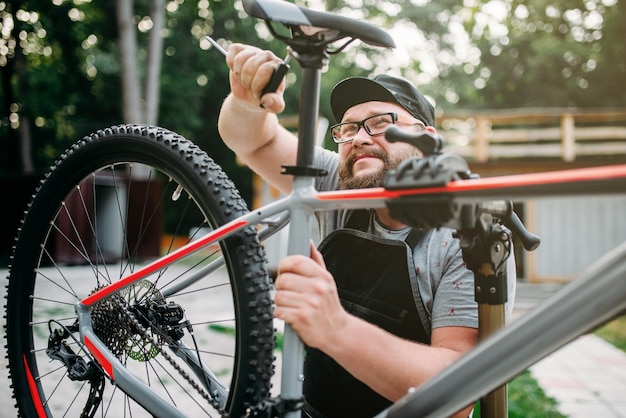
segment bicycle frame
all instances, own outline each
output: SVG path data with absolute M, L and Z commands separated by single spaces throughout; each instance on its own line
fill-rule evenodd
M 315 212 L 338 209 L 384 208 L 386 200 L 412 196 L 454 195 L 459 203 L 474 203 L 495 198 L 533 198 L 604 193 L 623 193 L 626 188 L 626 164 L 596 168 L 579 169 L 548 173 L 518 175 L 453 182 L 444 187 L 387 190 L 383 188 L 342 191 L 318 192 L 312 186 L 312 179 L 306 178 L 294 183 L 293 193 L 258 209 L 213 231 L 166 256 L 85 298 L 76 307 L 85 344 L 118 386 L 152 412 L 166 412 L 172 416 L 182 416 L 180 412 L 162 400 L 126 371 L 125 367 L 109 352 L 90 327 L 89 308 L 94 304 L 185 257 L 222 239 L 249 225 L 268 225 L 262 236 L 270 236 L 290 221 L 289 254 L 308 254 L 312 218 Z M 574 286 L 568 287 L 543 304 L 541 308 L 518 321 L 512 326 L 488 340 L 461 360 L 447 372 L 436 378 L 389 411 L 389 417 L 405 416 L 406 409 L 416 416 L 439 416 L 452 413 L 509 380 L 530 365 L 571 340 L 626 308 L 626 282 L 620 279 L 626 271 L 626 243 L 611 256 L 589 271 Z M 302 344 L 295 333 L 287 326 L 285 330 L 281 396 L 287 399 L 300 399 L 302 388 Z M 602 313 L 595 307 L 584 308 L 583 298 L 603 300 Z M 194 279 L 178 286 L 178 290 L 192 284 Z M 454 399 L 448 398 L 451 388 L 456 388 Z M 525 347 L 524 342 L 531 340 L 534 344 Z M 200 280 L 203 275 L 197 275 L 194 280 Z M 538 341 L 536 334 L 545 336 Z M 475 384 L 465 385 L 471 379 Z
M 313 169 L 313 152 L 316 135 L 316 121 L 319 111 L 320 76 L 325 54 L 321 48 L 316 57 L 295 55 L 303 68 L 298 136 L 299 144 L 291 194 L 272 203 L 253 210 L 85 298 L 76 305 L 82 341 L 116 385 L 152 413 L 178 417 L 184 415 L 131 375 L 95 334 L 91 326 L 90 306 L 196 252 L 250 225 L 265 225 L 266 229 L 260 232 L 262 239 L 290 223 L 287 253 L 308 255 L 311 236 L 312 220 L 316 212 L 341 209 L 384 208 L 387 201 L 407 197 L 452 196 L 456 202 L 472 204 L 492 200 L 520 199 L 603 193 L 624 193 L 626 189 L 626 165 L 545 173 L 456 181 L 438 187 L 416 187 L 398 190 L 379 188 L 359 190 L 319 192 L 314 187 L 314 178 L 308 170 Z M 451 414 L 504 383 L 533 363 L 574 338 L 626 308 L 626 282 L 621 278 L 626 272 L 626 244 L 582 275 L 581 279 L 547 301 L 538 309 L 487 340 L 466 356 L 420 389 L 382 413 L 379 417 L 422 416 L 441 416 Z M 285 328 L 281 385 L 281 399 L 298 401 L 301 397 L 304 351 L 302 342 L 288 324 Z M 183 347 L 178 347 L 181 356 L 203 380 L 212 381 L 210 372 Z M 203 274 L 198 274 L 173 288 L 172 292 L 180 290 L 203 278 Z M 602 308 L 585 305 L 583 298 L 602 300 Z M 286 417 L 299 416 L 299 412 L 287 412 Z M 533 340 L 532 346 L 524 345 L 528 340 Z

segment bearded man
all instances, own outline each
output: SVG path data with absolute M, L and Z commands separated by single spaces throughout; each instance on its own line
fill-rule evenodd
M 318 248 L 312 246 L 310 256 L 292 255 L 280 260 L 275 285 L 275 316 L 290 324 L 306 345 L 303 417 L 372 417 L 441 371 L 476 345 L 478 333 L 477 305 L 474 299 L 473 273 L 465 267 L 458 242 L 449 228 L 413 229 L 392 218 L 386 209 L 324 212 L 318 215 L 322 240 Z M 380 75 L 373 78 L 349 78 L 337 84 L 331 93 L 331 108 L 338 123 L 330 128 L 332 138 L 338 145 L 338 153 L 318 147 L 315 152 L 314 165 L 330 173 L 315 180 L 319 191 L 381 186 L 386 173 L 404 159 L 419 156 L 421 151 L 409 144 L 386 142 L 384 132 L 393 123 L 407 130 L 434 132 L 434 106 L 410 83 L 402 78 Z M 272 53 L 247 45 L 231 44 L 226 59 L 230 72 L 231 93 L 224 102 L 218 119 L 221 138 L 249 167 L 271 184 L 286 193 L 290 191 L 292 178 L 281 174 L 281 166 L 296 163 L 297 138 L 278 123 L 277 115 L 284 110 L 284 80 L 276 92 L 261 94 L 281 60 Z M 515 283 L 514 264 L 509 262 L 508 281 Z M 473 408 L 469 406 L 454 416 L 467 417 Z

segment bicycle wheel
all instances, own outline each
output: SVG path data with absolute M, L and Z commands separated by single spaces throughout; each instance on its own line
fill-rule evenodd
M 159 128 L 133 124 L 104 129 L 76 143 L 58 159 L 37 189 L 22 222 L 11 261 L 6 304 L 6 331 L 9 368 L 18 410 L 22 416 L 149 416 L 133 398 L 110 382 L 80 340 L 74 303 L 206 232 L 248 211 L 244 201 L 220 167 L 195 145 L 175 133 Z M 90 308 L 94 332 L 132 373 L 188 416 L 242 416 L 249 405 L 256 405 L 269 394 L 274 342 L 269 281 L 263 250 L 253 227 L 248 227 L 210 248 L 205 248 L 131 286 Z M 201 362 L 209 371 L 199 372 Z

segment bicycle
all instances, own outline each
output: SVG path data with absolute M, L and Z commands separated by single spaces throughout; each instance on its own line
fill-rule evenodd
M 514 219 L 510 205 L 502 200 L 586 193 L 622 193 L 626 188 L 626 165 L 552 173 L 480 179 L 465 175 L 463 161 L 440 153 L 441 143 L 431 137 L 408 137 L 398 130 L 388 132 L 388 138 L 416 142 L 430 156 L 405 167 L 407 175 L 385 188 L 317 193 L 313 187 L 313 176 L 322 174 L 312 164 L 321 70 L 330 53 L 338 53 L 355 39 L 381 48 L 394 46 L 387 32 L 368 23 L 271 0 L 243 0 L 244 8 L 249 15 L 264 20 L 274 35 L 288 44 L 303 70 L 297 165 L 285 169 L 294 179 L 293 194 L 251 212 L 226 174 L 201 150 L 185 138 L 161 128 L 141 125 L 122 125 L 103 129 L 75 143 L 59 157 L 38 187 L 21 224 L 11 260 L 6 305 L 7 356 L 18 412 L 24 416 L 76 415 L 190 416 L 214 414 L 224 416 L 297 416 L 301 393 L 303 347 L 296 334 L 287 326 L 284 333 L 281 396 L 270 397 L 276 335 L 272 315 L 272 290 L 261 242 L 289 223 L 289 254 L 308 254 L 312 213 L 340 208 L 380 208 L 391 202 L 400 213 L 433 198 L 445 197 L 446 203 L 478 211 L 489 220 Z M 568 300 L 575 290 L 556 296 L 563 304 L 558 307 L 546 306 L 493 336 L 438 377 L 383 412 L 379 416 L 440 416 L 452 413 L 499 386 L 554 349 L 625 308 L 624 274 L 626 250 L 623 245 L 608 261 L 603 261 L 580 282 L 604 304 L 602 312 L 582 309 Z M 565 318 L 568 325 L 525 348 L 522 343 L 536 332 L 548 329 Z M 417 174 L 443 168 L 435 185 Z M 272 30 L 275 23 L 285 25 L 293 35 L 289 39 Z M 528 242 L 533 241 L 515 221 L 512 228 Z M 529 323 L 539 315 L 548 315 L 536 324 Z M 328 47 L 340 41 L 344 43 L 332 52 Z M 622 286 L 608 292 L 608 285 Z M 457 215 L 449 223 L 458 225 Z M 320 31 L 311 35 L 310 26 Z

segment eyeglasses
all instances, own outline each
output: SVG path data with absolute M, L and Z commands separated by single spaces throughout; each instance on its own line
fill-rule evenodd
M 355 138 L 361 127 L 371 136 L 382 135 L 390 125 L 398 123 L 415 127 L 416 131 L 423 131 L 427 127 L 421 122 L 414 122 L 400 121 L 398 114 L 391 112 L 371 116 L 359 122 L 346 122 L 333 125 L 330 128 L 332 138 L 336 144 L 350 142 Z

